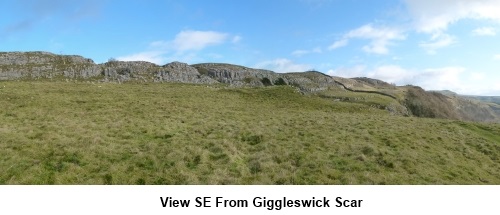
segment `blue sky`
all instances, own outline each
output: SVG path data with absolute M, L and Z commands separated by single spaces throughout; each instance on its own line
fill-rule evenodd
M 419 85 L 428 90 L 440 90 L 447 89 L 464 94 L 487 95 L 500 95 L 500 0 L 389 0 L 383 1 L 349 0 L 259 0 L 245 1 L 223 0 L 68 0 L 6 0 L 0 3 L 0 51 L 47 51 L 59 54 L 78 54 L 92 59 L 99 64 L 111 58 L 122 60 L 146 60 L 162 65 L 175 60 L 188 63 L 221 62 L 268 69 L 280 72 L 294 72 L 314 69 L 330 75 L 345 77 L 361 76 L 375 78 L 400 85 L 409 84 Z

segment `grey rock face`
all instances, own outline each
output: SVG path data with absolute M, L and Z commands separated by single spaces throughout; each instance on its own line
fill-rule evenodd
M 112 61 L 98 65 L 91 60 L 80 56 L 70 55 L 58 55 L 46 52 L 0 52 L 0 80 L 26 79 L 38 79 L 42 78 L 51 79 L 60 77 L 67 79 L 87 79 L 91 78 L 107 82 L 125 82 L 129 81 L 142 82 L 173 82 L 203 84 L 225 83 L 237 87 L 246 86 L 255 87 L 275 85 L 292 85 L 298 88 L 303 92 L 312 92 L 324 90 L 330 87 L 337 87 L 335 83 L 331 77 L 317 73 L 293 73 L 285 74 L 275 73 L 269 70 L 255 69 L 235 65 L 214 63 L 190 65 L 179 62 L 174 62 L 161 66 L 152 63 L 141 61 L 130 62 Z
M 288 73 L 284 76 L 290 84 L 299 88 L 303 92 L 315 92 L 322 91 L 326 90 L 330 88 L 341 88 L 341 86 L 337 84 L 333 78 L 324 74 L 317 72 L 306 72 L 302 73 Z
M 291 85 L 298 88 L 301 92 L 306 93 L 321 91 L 334 87 L 335 88 L 340 88 L 333 78 L 318 72 L 286 73 L 277 73 L 267 70 L 249 68 L 235 65 L 207 63 L 208 64 L 197 64 L 192 66 L 197 68 L 200 73 L 208 76 L 222 83 L 226 83 L 232 86 L 253 86 L 284 85 Z
M 0 65 L 16 65 L 39 64 L 60 64 L 93 64 L 94 62 L 90 59 L 84 58 L 80 56 L 72 55 L 57 55 L 47 52 L 0 52 Z
M 210 77 L 216 80 L 221 83 L 225 83 L 234 86 L 264 86 L 263 80 L 266 78 L 272 83 L 276 81 L 281 75 L 268 70 L 254 69 L 248 68 L 246 67 L 228 64 L 220 64 L 209 63 L 205 64 L 197 64 L 193 66 L 199 71 L 199 73 Z
M 162 82 L 175 82 L 186 83 L 207 84 L 214 84 L 219 82 L 213 79 L 208 76 L 200 74 L 196 68 L 189 65 L 185 63 L 177 62 L 174 62 L 167 64 L 157 71 L 155 75 L 155 81 Z
M 60 76 L 64 76 L 74 78 L 87 78 L 99 75 L 100 71 L 96 66 L 92 60 L 80 56 L 70 55 L 57 55 L 46 52 L 0 52 L 0 80 L 5 80 L 25 78 L 37 79 L 42 78 L 54 78 Z
M 124 82 L 129 81 L 152 82 L 152 74 L 158 67 L 157 65 L 149 62 L 141 61 L 124 62 L 122 61 L 114 61 L 99 65 L 102 67 L 102 73 L 105 81 L 109 81 Z

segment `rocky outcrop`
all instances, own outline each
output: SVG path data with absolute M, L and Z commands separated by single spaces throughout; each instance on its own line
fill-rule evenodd
M 370 86 L 380 89 L 381 88 L 395 89 L 396 88 L 395 85 L 390 84 L 386 82 L 380 80 L 364 77 L 359 77 L 355 78 L 351 78 L 359 82 L 365 83 Z
M 302 92 L 315 92 L 327 90 L 333 88 L 341 89 L 341 87 L 332 77 L 319 72 L 313 71 L 309 71 L 302 73 L 288 73 L 284 75 L 284 77 L 290 85 L 298 87 Z
M 97 76 L 101 73 L 101 69 L 90 59 L 84 58 L 80 56 L 68 55 L 57 55 L 46 52 L 0 52 L 0 80 L 22 79 L 23 78 L 34 79 L 47 78 L 51 79 L 57 77 L 80 78 L 89 78 Z
M 228 64 L 222 64 L 208 63 L 206 64 L 199 64 L 193 65 L 200 73 L 209 77 L 219 82 L 228 84 L 232 86 L 264 86 L 270 83 L 271 85 L 279 79 L 281 75 L 268 70 L 256 69 L 248 68 L 246 67 Z
M 39 64 L 92 64 L 95 63 L 90 59 L 75 55 L 57 55 L 52 53 L 46 52 L 0 52 L 0 65 L 26 65 L 30 64 L 34 65 Z
M 112 61 L 101 64 L 96 64 L 91 60 L 77 55 L 58 55 L 46 52 L 2 52 L 0 56 L 0 80 L 27 79 L 58 79 L 92 79 L 97 81 L 110 82 L 173 82 L 203 84 L 212 84 L 221 83 L 237 87 L 247 86 L 254 87 L 277 85 L 293 85 L 303 92 L 315 92 L 325 90 L 331 87 L 339 87 L 333 78 L 318 72 L 293 73 L 283 74 L 261 69 L 254 69 L 236 65 L 211 63 L 191 65 L 179 62 L 174 62 L 161 66 L 149 62 L 139 61 L 132 62 Z
M 101 65 L 103 78 L 104 81 L 123 82 L 131 81 L 148 82 L 152 81 L 151 74 L 155 72 L 158 67 L 157 65 L 149 62 L 141 61 L 124 62 L 122 61 L 111 61 Z
M 196 68 L 189 65 L 185 63 L 177 62 L 173 62 L 163 66 L 161 69 L 156 72 L 155 77 L 155 81 L 164 82 L 176 82 L 185 83 L 206 84 L 214 84 L 219 82 L 213 79 L 206 75 L 200 73 Z
M 91 60 L 80 56 L 72 55 L 58 55 L 47 52 L 0 52 L 0 80 L 31 79 L 94 79 L 105 82 L 126 82 L 130 81 L 139 82 L 175 82 L 205 84 L 213 84 L 219 82 L 207 76 L 200 74 L 197 69 L 184 63 L 175 62 L 161 66 L 148 62 L 140 61 L 130 62 L 112 61 L 102 64 L 96 64 Z
M 233 86 L 257 86 L 280 85 L 290 85 L 298 88 L 301 92 L 306 93 L 316 92 L 326 90 L 330 88 L 340 88 L 340 84 L 339 86 L 332 77 L 319 72 L 309 71 L 311 72 L 293 73 L 277 73 L 267 70 L 255 69 L 229 64 L 221 64 L 210 63 L 206 64 L 200 64 L 192 65 L 202 74 L 204 74 L 222 83 L 229 84 Z

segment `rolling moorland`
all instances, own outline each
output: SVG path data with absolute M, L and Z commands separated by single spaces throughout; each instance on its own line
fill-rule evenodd
M 496 97 L 487 98 L 456 95 L 451 92 L 428 92 L 416 86 L 393 86 L 382 81 L 366 78 L 349 79 L 329 76 L 314 71 L 283 74 L 226 64 L 203 64 L 191 65 L 175 62 L 161 66 L 146 62 L 128 62 L 110 61 L 101 65 L 80 56 L 65 56 L 42 52 L 0 52 L 0 173 L 0 184 L 500 184 L 500 105 Z

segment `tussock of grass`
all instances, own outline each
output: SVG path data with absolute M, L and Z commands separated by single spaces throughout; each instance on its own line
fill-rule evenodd
M 301 95 L 289 86 L 258 88 L 226 88 L 222 86 L 212 86 L 177 84 L 106 84 L 47 82 L 0 82 L 0 184 L 484 184 L 500 184 L 500 126 L 493 124 L 483 124 L 444 120 L 391 116 L 384 110 L 372 107 L 374 103 L 384 105 L 385 98 L 366 94 L 365 100 L 335 101 L 335 98 Z M 345 98 L 353 95 L 338 95 Z

